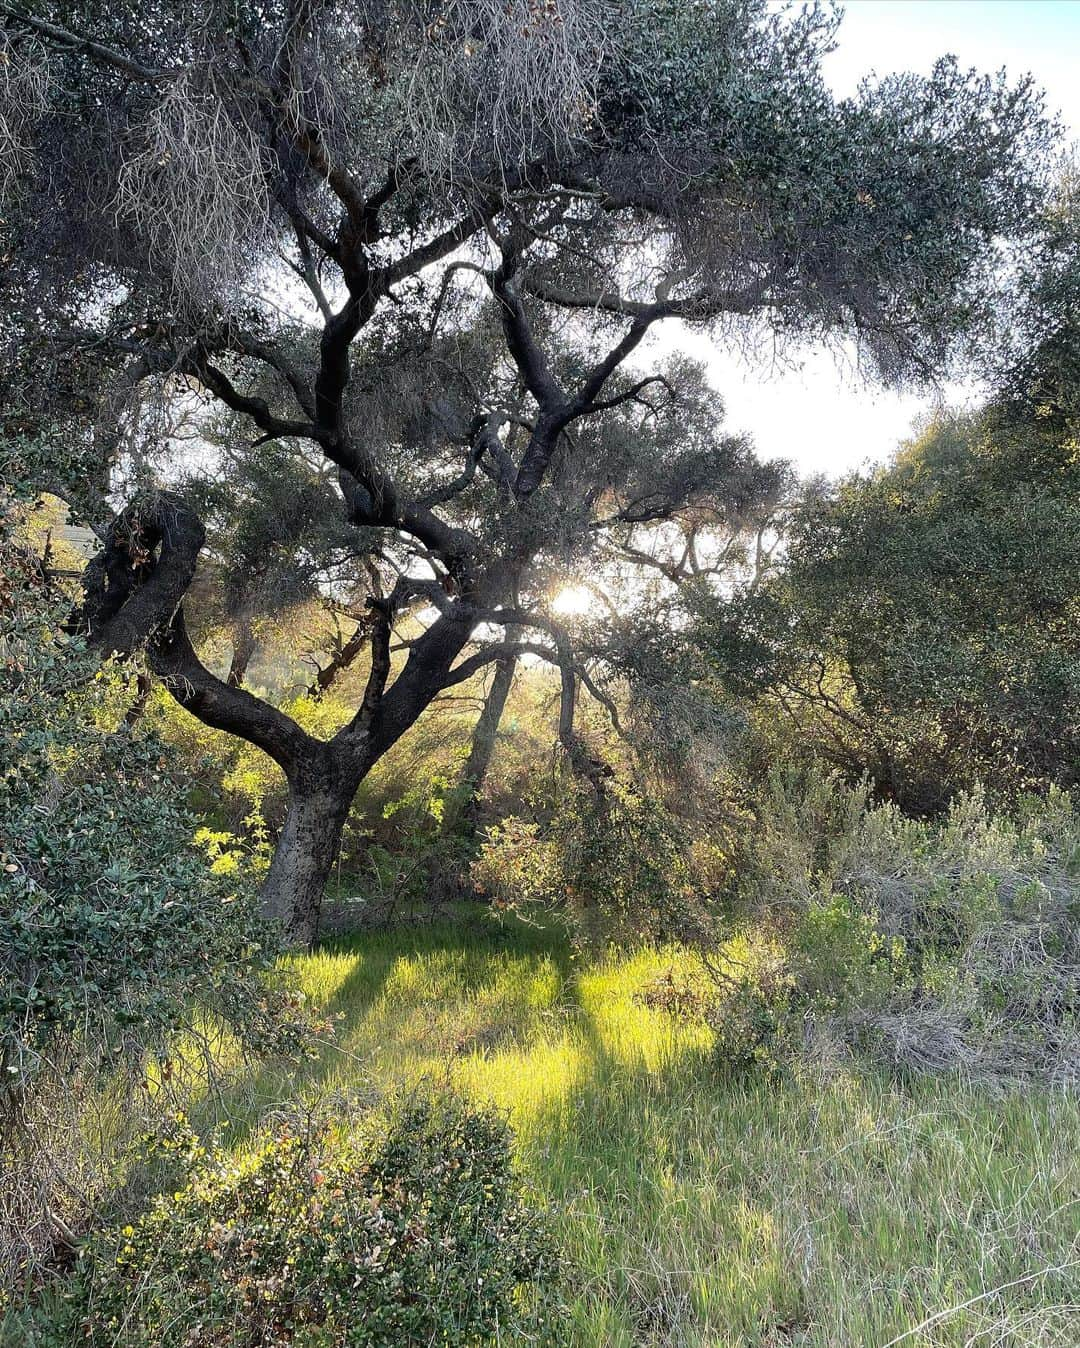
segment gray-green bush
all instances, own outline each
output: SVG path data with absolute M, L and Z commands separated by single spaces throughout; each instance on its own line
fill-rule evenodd
M 158 740 L 124 725 L 129 683 L 118 671 L 103 670 L 79 641 L 61 635 L 66 599 L 40 557 L 18 540 L 21 507 L 9 497 L 0 535 L 0 1168 L 0 1296 L 35 1276 L 57 1249 L 70 1246 L 114 1177 L 131 1123 L 151 1102 L 143 1086 L 149 1054 L 166 1055 L 168 1042 L 181 1031 L 190 1041 L 185 1063 L 209 1068 L 216 1050 L 205 1038 L 228 1032 L 256 1051 L 297 1051 L 303 1042 L 305 1020 L 299 1003 L 271 969 L 276 951 L 274 932 L 259 922 L 241 860 L 222 853 L 213 864 L 195 843 L 198 821 L 184 806 L 184 783 L 175 762 Z M 208 1052 L 194 1053 L 197 1035 Z
M 739 865 L 740 923 L 747 935 L 745 963 L 733 970 L 717 969 L 723 990 L 714 1013 L 723 1048 L 737 1055 L 770 1057 L 787 1048 L 808 1049 L 816 1055 L 857 1050 L 915 1071 L 959 1070 L 986 1081 L 1038 1079 L 1071 1090 L 1080 1085 L 1080 816 L 1075 799 L 1061 790 L 1022 800 L 1011 818 L 991 811 L 981 791 L 958 797 L 938 822 L 908 819 L 894 805 L 869 806 L 867 787 L 848 788 L 835 777 L 776 774 L 764 792 Z
M 321 1348 L 536 1342 L 542 1331 L 544 1294 L 557 1268 L 544 1224 L 511 1165 L 508 1127 L 500 1116 L 447 1095 L 436 1101 L 419 1095 L 366 1114 L 337 1100 L 332 1119 L 300 1115 L 281 1121 L 240 1153 L 189 1146 L 187 1178 L 174 1193 L 161 1195 L 137 1221 L 96 1237 L 78 1266 L 58 1342 L 131 1348 L 168 1344 L 210 1346 L 301 1344 Z

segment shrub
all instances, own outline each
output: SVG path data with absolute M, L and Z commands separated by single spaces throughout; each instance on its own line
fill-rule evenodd
M 461 812 L 468 786 L 427 765 L 419 764 L 412 787 L 384 803 L 372 829 L 360 835 L 363 846 L 357 846 L 357 834 L 353 835 L 352 870 L 338 896 L 337 916 L 352 928 L 363 926 L 387 927 L 402 922 L 415 923 L 435 920 L 450 902 L 461 899 L 474 842 Z
M 358 1348 L 362 1345 L 472 1344 L 527 1341 L 539 1330 L 542 1296 L 554 1276 L 554 1265 L 542 1223 L 526 1201 L 510 1160 L 508 1128 L 500 1117 L 451 1098 L 412 1098 L 383 1113 L 336 1109 L 336 1123 L 296 1118 L 267 1133 L 239 1158 L 218 1148 L 192 1149 L 188 1180 L 175 1193 L 161 1196 L 137 1222 L 96 1238 L 79 1264 L 66 1325 L 71 1341 L 93 1345 L 252 1345 L 305 1344 L 312 1348 Z
M 909 820 L 894 805 L 868 807 L 866 787 L 849 789 L 837 779 L 776 774 L 770 779 L 740 860 L 737 908 L 746 954 L 734 967 L 713 961 L 720 993 L 712 1010 L 721 1049 L 729 1058 L 779 1060 L 793 1052 L 858 1049 L 914 1071 L 962 1069 L 983 1080 L 1037 1079 L 1072 1088 L 1080 1085 L 1080 812 L 1067 792 L 1024 798 L 1013 818 L 992 813 L 981 793 L 958 797 L 940 822 Z
M 0 498 L 0 1164 L 0 1293 L 37 1272 L 58 1246 L 67 1245 L 109 1183 L 130 1119 L 151 1103 L 143 1090 L 148 1060 L 183 1030 L 189 1042 L 184 1064 L 206 1066 L 211 1052 L 197 1059 L 194 1037 L 230 1031 L 252 1050 L 295 1051 L 304 1039 L 299 1002 L 272 972 L 276 939 L 257 916 L 243 856 L 227 858 L 220 837 L 214 862 L 194 843 L 197 821 L 184 805 L 185 784 L 171 755 L 154 736 L 124 724 L 132 693 L 124 670 L 99 668 L 96 656 L 61 631 L 68 603 L 39 557 L 19 541 L 22 506 Z
M 824 1030 L 846 1016 L 884 1010 L 911 990 L 903 943 L 883 936 L 872 919 L 846 896 L 834 894 L 827 901 L 813 900 L 798 918 L 779 927 L 764 925 L 751 938 L 739 943 L 735 959 L 729 945 L 724 962 L 707 961 L 720 993 L 707 1003 L 703 1014 L 715 1032 L 717 1054 L 728 1064 L 740 1067 L 763 1065 L 775 1069 L 812 1048 L 819 1052 L 827 1041 Z
M 756 717 L 780 754 L 818 758 L 841 769 L 850 781 L 867 772 L 881 798 L 899 801 L 911 814 L 940 813 L 956 793 L 986 782 L 997 802 L 1010 808 L 1023 792 L 1080 785 L 1080 461 L 1076 453 L 1077 425 L 1061 410 L 1060 394 L 1037 407 L 992 403 L 976 413 L 938 416 L 887 465 L 808 492 L 788 514 L 784 545 L 762 583 L 718 599 L 698 633 L 728 691 L 751 698 Z M 1074 385 L 1066 380 L 1064 402 L 1074 399 Z
M 697 941 L 712 926 L 707 901 L 725 862 L 721 851 L 688 821 L 677 817 L 657 796 L 645 795 L 612 776 L 599 795 L 591 786 L 571 777 L 559 783 L 555 801 L 541 821 L 527 821 L 512 815 L 489 829 L 471 873 L 477 886 L 504 906 L 533 905 L 560 910 L 571 919 L 575 933 L 586 942 L 678 938 Z

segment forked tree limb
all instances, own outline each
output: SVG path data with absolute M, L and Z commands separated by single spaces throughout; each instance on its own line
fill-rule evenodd
M 185 500 L 171 493 L 159 493 L 133 503 L 116 517 L 107 532 L 105 545 L 83 572 L 83 600 L 68 625 L 104 654 L 129 657 L 144 649 L 149 666 L 177 701 L 208 725 L 242 737 L 268 753 L 288 774 L 316 743 L 290 717 L 244 689 L 231 686 L 211 673 L 198 657 L 186 631 L 182 603 L 194 577 L 205 534 L 201 521 Z

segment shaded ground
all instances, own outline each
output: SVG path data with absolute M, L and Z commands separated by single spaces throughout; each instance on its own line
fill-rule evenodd
M 1074 1345 L 1080 1341 L 1080 1103 L 1034 1093 L 992 1096 L 947 1079 L 903 1087 L 880 1076 L 842 1072 L 779 1082 L 763 1075 L 729 1076 L 711 1060 L 707 1032 L 680 1025 L 634 1000 L 643 985 L 682 957 L 673 950 L 580 963 L 557 933 L 499 923 L 481 914 L 415 931 L 344 938 L 297 962 L 308 995 L 341 1017 L 336 1041 L 299 1075 L 263 1070 L 245 1087 L 243 1109 L 251 1120 L 276 1104 L 337 1090 L 423 1080 L 452 1083 L 511 1111 L 522 1165 L 556 1217 L 579 1276 L 569 1291 L 575 1342 L 584 1345 L 891 1345 Z

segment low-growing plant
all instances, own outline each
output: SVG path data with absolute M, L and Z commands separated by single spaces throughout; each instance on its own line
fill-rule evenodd
M 894 805 L 869 806 L 866 787 L 848 788 L 836 777 L 773 774 L 758 805 L 758 827 L 747 835 L 737 874 L 738 922 L 744 956 L 733 963 L 711 961 L 719 994 L 709 1012 L 725 1057 L 776 1062 L 793 1053 L 862 1050 L 897 1066 L 920 1071 L 963 1070 L 983 1080 L 1040 1079 L 1073 1089 L 1080 1084 L 1080 812 L 1067 792 L 1024 798 L 1012 818 L 992 812 L 981 792 L 958 797 L 938 822 L 908 819 Z
M 160 1196 L 138 1220 L 94 1238 L 77 1265 L 60 1341 L 91 1345 L 264 1346 L 302 1343 L 310 1348 L 533 1342 L 542 1337 L 546 1294 L 554 1284 L 556 1264 L 542 1218 L 531 1205 L 511 1163 L 508 1127 L 501 1116 L 449 1097 L 412 1096 L 385 1109 L 365 1111 L 336 1100 L 333 1114 L 285 1118 L 239 1155 L 217 1146 L 186 1145 L 187 1177 L 174 1192 Z

